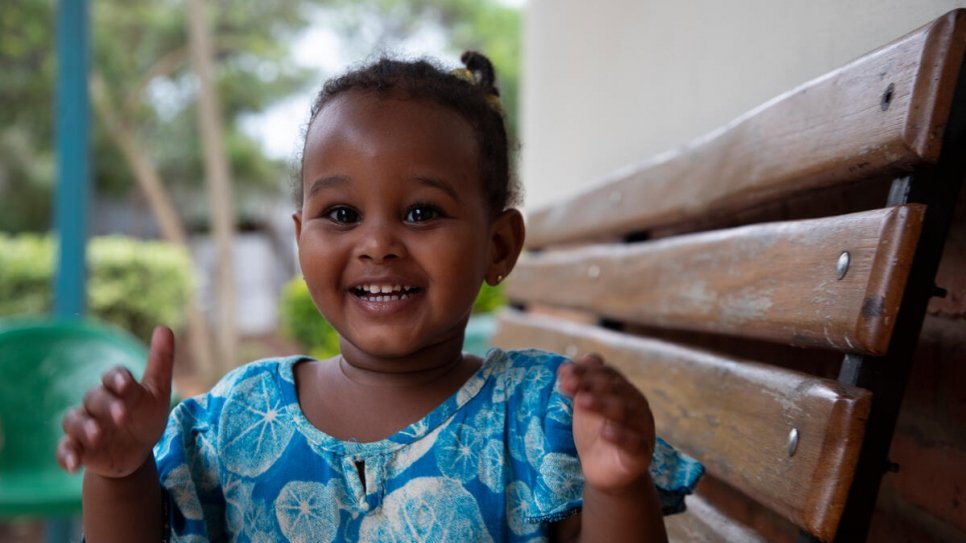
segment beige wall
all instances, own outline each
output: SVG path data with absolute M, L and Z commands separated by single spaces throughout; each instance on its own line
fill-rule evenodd
M 521 175 L 526 188 L 528 210 L 573 192 L 620 167 L 684 143 L 723 124 L 759 103 L 840 65 L 957 7 L 966 7 L 966 0 L 532 0 L 527 4 L 522 111 L 522 152 Z

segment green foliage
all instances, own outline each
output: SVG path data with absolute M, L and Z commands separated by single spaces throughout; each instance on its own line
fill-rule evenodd
M 280 311 L 281 327 L 285 335 L 296 342 L 312 356 L 319 359 L 325 359 L 340 353 L 338 334 L 319 312 L 314 304 L 305 282 L 298 276 L 287 283 L 283 289 L 280 304 Z
M 492 313 L 505 306 L 507 301 L 503 292 L 503 285 L 502 283 L 494 287 L 484 283 L 475 301 L 473 309 L 473 314 L 481 314 Z
M 340 351 L 338 334 L 318 311 L 303 279 L 294 277 L 283 289 L 280 304 L 281 327 L 285 335 L 295 341 L 313 357 L 323 359 L 336 355 Z M 501 286 L 494 287 L 484 284 L 474 304 L 473 314 L 481 314 L 490 313 L 505 305 L 506 301 Z
M 54 261 L 54 249 L 52 239 L 46 236 L 27 234 L 13 237 L 0 234 L 0 316 L 15 315 L 38 315 L 48 312 L 52 305 L 51 285 Z
M 88 247 L 89 278 L 88 283 L 88 306 L 92 317 L 112 323 L 131 332 L 145 341 L 149 340 L 154 326 L 162 323 L 178 329 L 184 322 L 186 302 L 193 284 L 190 258 L 184 250 L 163 242 L 147 242 L 119 237 L 101 237 L 90 240 Z M 0 233 L 0 316 L 41 315 L 50 312 L 52 304 L 51 288 L 55 257 L 55 243 L 50 237 L 31 234 L 8 236 Z

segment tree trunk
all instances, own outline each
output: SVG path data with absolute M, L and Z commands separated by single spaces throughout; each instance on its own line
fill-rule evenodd
M 233 193 L 223 135 L 223 125 L 213 73 L 214 55 L 211 40 L 211 34 L 202 0 L 186 0 L 189 53 L 193 67 L 199 79 L 199 97 L 197 111 L 202 140 L 205 167 L 212 217 L 212 231 L 217 253 L 216 276 L 214 282 L 216 289 L 216 340 L 218 356 L 218 366 L 223 373 L 236 365 L 235 290 L 234 262 L 232 248 L 234 233 Z
M 161 230 L 162 237 L 167 241 L 183 248 L 190 255 L 188 240 L 184 227 L 150 158 L 139 144 L 134 133 L 118 116 L 100 75 L 95 71 L 91 77 L 91 88 L 95 112 L 111 139 L 119 149 L 134 174 L 136 182 L 144 194 Z M 198 306 L 196 289 L 191 288 L 186 308 L 187 326 L 193 361 L 205 384 L 209 386 L 218 375 L 211 355 L 210 334 L 207 321 Z

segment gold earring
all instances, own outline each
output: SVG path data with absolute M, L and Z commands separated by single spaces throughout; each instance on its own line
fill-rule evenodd
M 501 283 L 504 278 L 505 277 L 501 274 L 498 274 L 496 278 L 495 283 L 497 284 Z

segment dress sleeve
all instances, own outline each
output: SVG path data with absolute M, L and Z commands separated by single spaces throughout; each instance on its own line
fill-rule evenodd
M 691 494 L 704 472 L 704 466 L 696 460 L 677 450 L 658 435 L 656 441 L 651 466 L 649 471 L 658 492 L 663 514 L 668 515 L 685 511 L 685 496 Z
M 214 439 L 211 422 L 217 420 L 213 412 L 219 403 L 208 396 L 186 399 L 172 410 L 165 432 L 154 450 L 160 481 L 163 490 L 166 519 L 165 526 L 165 541 L 220 541 L 224 536 L 224 498 L 220 489 L 218 458 L 212 446 Z

